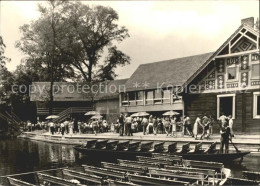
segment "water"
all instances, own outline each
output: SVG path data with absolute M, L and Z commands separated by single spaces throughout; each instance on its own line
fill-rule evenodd
M 40 170 L 63 167 L 68 166 L 79 166 L 83 164 L 94 165 L 98 165 L 100 162 L 100 160 L 96 160 L 90 159 L 74 150 L 72 145 L 68 145 L 54 144 L 42 142 L 33 141 L 21 139 L 14 139 L 12 140 L 0 140 L 0 176 L 19 173 L 28 172 Z M 236 177 L 242 176 L 240 172 L 245 170 L 256 171 L 260 171 L 260 155 L 250 155 L 245 157 L 244 156 L 244 161 L 240 164 L 237 162 L 229 162 L 231 163 L 224 166 L 232 170 L 232 175 Z

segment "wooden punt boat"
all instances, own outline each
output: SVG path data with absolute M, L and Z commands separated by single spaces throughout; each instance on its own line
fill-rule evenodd
M 145 156 L 149 157 L 156 156 L 162 156 L 181 155 L 184 159 L 205 161 L 222 162 L 227 162 L 239 159 L 242 161 L 244 156 L 251 152 L 232 152 L 225 154 L 219 153 L 219 150 L 216 149 L 216 142 L 212 143 L 206 149 L 202 149 L 202 142 L 195 144 L 195 146 L 192 150 L 190 147 L 190 143 L 183 144 L 178 150 L 176 142 L 170 144 L 165 147 L 164 142 L 145 142 L 135 141 L 129 142 L 131 141 L 113 140 L 91 140 L 87 141 L 86 145 L 78 145 L 73 148 L 83 154 L 97 158 L 103 159 L 104 157 L 135 160 L 137 156 Z
M 76 186 L 85 185 L 157 185 L 205 185 L 203 184 L 212 185 L 223 185 L 230 177 L 230 169 L 225 169 L 223 163 L 205 162 L 201 162 L 190 160 L 184 160 L 177 156 L 174 156 L 181 162 L 177 165 L 168 165 L 165 161 L 172 162 L 172 159 L 166 159 L 163 157 L 152 158 L 146 157 L 140 157 L 139 161 L 118 160 L 119 164 L 102 162 L 102 167 L 98 167 L 83 165 L 79 171 L 68 168 L 60 168 L 61 174 L 54 173 L 54 175 L 43 173 L 45 171 L 35 172 L 35 177 L 37 178 L 36 185 L 62 185 L 71 186 L 78 185 Z M 25 185 L 32 185 L 32 184 L 11 178 L 8 176 L 8 185 L 24 186 Z M 159 161 L 157 163 L 153 163 L 154 158 Z M 158 166 L 161 162 L 165 166 Z M 195 168 L 196 166 L 203 167 L 203 169 L 199 168 Z

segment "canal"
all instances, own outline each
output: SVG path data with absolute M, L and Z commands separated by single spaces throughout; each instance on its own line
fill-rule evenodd
M 73 146 L 56 144 L 41 142 L 27 140 L 21 139 L 15 139 L 11 140 L 0 140 L 0 176 L 20 173 L 40 170 L 70 166 L 78 166 L 84 164 L 92 165 L 96 165 L 100 163 L 100 160 L 96 160 L 90 159 L 86 156 L 82 155 L 73 149 Z M 238 162 L 231 162 L 224 166 L 232 170 L 232 176 L 236 177 L 240 177 L 240 172 L 245 170 L 256 171 L 260 171 L 260 154 L 253 154 L 246 156 L 241 164 Z M 1 178 L 0 181 L 1 184 Z

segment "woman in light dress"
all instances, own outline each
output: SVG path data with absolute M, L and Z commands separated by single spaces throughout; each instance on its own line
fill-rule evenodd
M 171 118 L 172 131 L 172 135 L 173 137 L 177 137 L 176 130 L 176 123 L 177 125 L 176 121 L 177 119 L 175 116 L 172 120 Z
M 199 126 L 203 125 L 201 123 L 201 116 L 198 116 L 195 121 L 193 128 L 193 134 L 195 138 L 196 141 L 197 139 L 198 132 Z

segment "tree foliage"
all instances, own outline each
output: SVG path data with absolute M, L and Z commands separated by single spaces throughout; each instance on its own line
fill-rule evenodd
M 69 76 L 64 72 L 69 72 L 71 78 L 75 78 L 79 74 L 73 73 L 79 71 L 84 80 L 90 82 L 94 80 L 112 79 L 116 77 L 115 70 L 118 65 L 123 66 L 129 63 L 130 59 L 127 55 L 117 49 L 114 42 L 120 42 L 129 36 L 128 31 L 125 27 L 121 27 L 117 24 L 119 17 L 115 10 L 109 7 L 97 6 L 91 8 L 87 5 L 78 2 L 62 1 L 49 1 L 47 4 L 38 6 L 42 16 L 36 21 L 29 25 L 24 25 L 21 29 L 23 36 L 17 46 L 23 51 L 33 57 L 34 61 L 37 59 L 48 66 L 49 64 L 52 47 L 55 47 L 55 64 L 60 65 L 61 70 L 70 67 L 70 70 L 64 71 L 58 70 L 61 76 Z M 108 57 L 104 57 L 103 54 L 106 49 L 108 52 Z

